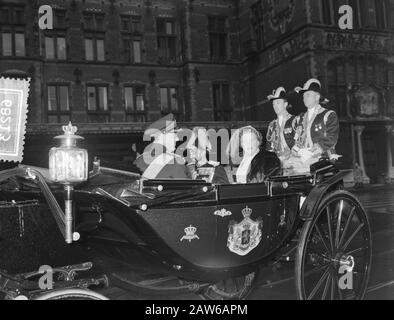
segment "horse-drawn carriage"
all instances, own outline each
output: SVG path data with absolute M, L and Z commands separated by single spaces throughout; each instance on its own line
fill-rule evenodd
M 193 291 L 208 299 L 245 299 L 253 288 L 260 267 L 278 259 L 291 260 L 294 256 L 296 290 L 299 299 L 362 299 L 366 291 L 371 266 L 371 234 L 367 216 L 362 206 L 355 196 L 343 190 L 343 178 L 348 173 L 339 171 L 330 161 L 323 161 L 311 167 L 311 175 L 270 177 L 262 184 L 236 185 L 212 185 L 203 181 L 169 180 L 143 180 L 137 175 L 128 171 L 96 165 L 90 173 L 88 181 L 75 188 L 74 196 L 75 208 L 75 231 L 81 235 L 81 245 L 94 246 L 115 259 L 131 266 L 134 262 L 132 256 L 125 253 L 131 248 L 139 250 L 141 256 L 152 264 L 157 263 L 161 266 L 161 280 L 164 275 L 177 279 L 177 284 L 166 287 L 164 282 L 153 279 L 141 281 L 126 278 L 109 270 L 107 274 L 109 281 L 126 288 L 163 294 Z M 46 179 L 44 172 L 38 169 L 21 166 L 19 168 L 0 172 L 0 181 L 13 181 L 0 186 L 3 201 L 24 201 L 34 199 L 47 202 L 51 210 L 61 210 L 57 204 L 63 201 L 63 190 Z M 352 277 L 350 283 L 341 281 L 345 274 Z

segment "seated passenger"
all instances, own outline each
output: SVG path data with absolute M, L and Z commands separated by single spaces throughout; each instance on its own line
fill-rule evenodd
M 188 148 L 189 154 L 187 161 L 188 162 L 187 166 L 193 179 L 196 180 L 204 180 L 209 183 L 216 184 L 229 184 L 229 180 L 226 173 L 225 169 L 221 166 L 219 162 L 212 161 L 208 160 L 210 154 L 212 157 L 212 146 L 209 140 L 208 133 L 205 128 L 198 127 L 193 129 L 193 135 L 189 144 L 192 147 Z
M 238 168 L 234 177 L 234 182 L 239 184 L 256 183 L 260 183 L 264 181 L 266 177 L 273 176 L 281 174 L 281 164 L 279 159 L 276 154 L 268 151 L 263 147 L 263 143 L 262 135 L 254 128 L 250 126 L 237 130 L 232 136 L 229 145 L 227 149 L 227 153 L 230 157 L 232 163 L 240 163 Z M 240 158 L 240 152 L 241 150 L 242 157 Z
M 148 127 L 145 133 L 145 136 L 154 137 L 154 142 L 147 147 L 144 153 L 137 158 L 134 163 L 141 172 L 142 178 L 151 180 L 152 179 L 191 179 L 190 173 L 187 169 L 185 159 L 175 154 L 176 146 L 176 142 L 179 140 L 176 129 L 176 122 L 172 113 L 157 121 Z
M 286 91 L 283 87 L 280 87 L 276 90 L 274 90 L 273 94 L 268 96 L 268 100 L 272 101 L 273 107 L 278 118 L 270 123 L 267 134 L 267 151 L 275 152 L 283 164 L 291 155 L 291 151 L 295 144 L 295 131 L 296 117 L 292 115 L 288 112 L 289 103 L 288 103 Z

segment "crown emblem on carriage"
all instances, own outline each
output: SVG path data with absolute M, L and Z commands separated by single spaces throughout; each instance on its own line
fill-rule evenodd
M 223 218 L 229 216 L 233 215 L 232 214 L 232 212 L 227 210 L 224 207 L 223 209 L 215 211 L 214 214 L 214 215 L 219 216 Z
M 242 210 L 242 214 L 244 217 L 245 218 L 249 218 L 252 214 L 253 210 L 247 206 L 245 206 L 247 207 Z
M 197 230 L 197 228 L 196 228 L 191 225 L 190 226 L 184 229 L 184 230 L 186 234 L 186 236 L 190 236 L 195 235 L 195 234 Z
M 180 241 L 187 240 L 190 242 L 195 239 L 199 239 L 198 235 L 196 235 L 197 229 L 197 228 L 190 225 L 190 226 L 184 229 L 185 234 L 181 239 Z

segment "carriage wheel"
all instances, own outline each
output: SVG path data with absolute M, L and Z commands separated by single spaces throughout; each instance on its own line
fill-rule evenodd
M 316 215 L 312 221 L 307 221 L 303 226 L 298 246 L 295 268 L 295 275 L 297 294 L 298 298 L 304 300 L 320 299 L 325 300 L 358 300 L 363 299 L 367 288 L 369 278 L 372 253 L 371 231 L 367 216 L 362 206 L 355 196 L 345 191 L 336 191 L 326 196 L 319 207 Z
M 61 289 L 48 292 L 38 296 L 33 299 L 34 300 L 108 300 L 108 298 L 102 295 L 92 291 L 85 289 L 81 289 L 76 288 L 72 289 Z
M 202 291 L 201 295 L 203 299 L 210 300 L 242 300 L 246 299 L 253 289 L 254 284 L 258 277 L 258 272 L 256 271 L 245 276 L 223 280 L 219 282 L 209 286 Z

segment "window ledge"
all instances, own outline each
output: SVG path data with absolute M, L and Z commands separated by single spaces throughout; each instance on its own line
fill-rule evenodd
M 88 110 L 87 113 L 89 115 L 110 115 L 110 111 L 94 111 Z
M 148 113 L 145 111 L 134 111 L 126 110 L 126 114 L 129 115 L 145 115 Z

